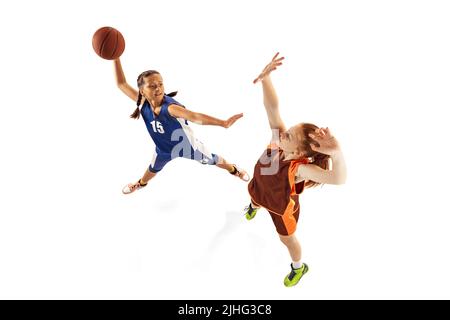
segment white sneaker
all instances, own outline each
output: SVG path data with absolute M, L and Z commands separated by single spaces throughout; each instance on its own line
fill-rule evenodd
M 247 182 L 251 179 L 250 178 L 246 171 L 240 168 L 233 164 L 233 166 L 236 170 L 236 172 L 231 174 L 238 177 L 242 180 L 246 182 Z
M 145 187 L 147 185 L 144 185 L 144 186 L 140 184 L 140 181 L 139 181 L 135 183 L 131 183 L 125 186 L 122 190 L 123 193 L 125 194 L 129 194 L 135 191 Z

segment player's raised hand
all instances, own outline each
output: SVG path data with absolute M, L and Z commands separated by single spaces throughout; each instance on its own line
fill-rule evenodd
M 284 57 L 278 58 L 279 53 L 278 51 L 271 61 L 263 70 L 260 74 L 253 82 L 255 84 L 258 82 L 262 80 L 267 76 L 273 71 L 277 69 L 277 67 L 282 65 L 282 60 L 284 60 Z
M 319 128 L 321 129 L 316 129 L 314 133 L 310 133 L 309 136 L 313 139 L 315 143 L 310 144 L 312 150 L 324 154 L 328 155 L 332 155 L 340 151 L 339 143 L 338 143 L 337 139 L 333 136 L 328 128 Z

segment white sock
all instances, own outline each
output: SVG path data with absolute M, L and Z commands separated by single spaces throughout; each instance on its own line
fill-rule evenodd
M 302 263 L 300 259 L 299 261 L 293 262 L 292 261 L 292 265 L 294 269 L 298 269 L 302 267 Z

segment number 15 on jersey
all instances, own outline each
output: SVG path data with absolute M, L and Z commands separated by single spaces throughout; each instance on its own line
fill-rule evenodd
M 162 125 L 159 121 L 155 121 L 155 120 L 151 122 L 152 127 L 154 132 L 158 132 L 162 134 L 166 133 L 165 132 L 164 129 Z

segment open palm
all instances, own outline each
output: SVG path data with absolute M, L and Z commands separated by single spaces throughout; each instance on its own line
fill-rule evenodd
M 284 60 L 284 57 L 278 58 L 279 52 L 273 57 L 273 58 L 271 62 L 266 66 L 260 74 L 253 82 L 255 84 L 259 81 L 263 80 L 265 77 L 269 75 L 272 71 L 276 70 L 278 66 L 282 65 L 282 62 L 280 61 Z
M 317 143 L 312 143 L 311 146 L 312 150 L 327 155 L 331 155 L 339 151 L 340 148 L 337 139 L 333 136 L 328 128 L 319 128 L 321 129 L 316 129 L 314 133 L 308 135 Z
M 224 121 L 224 125 L 222 125 L 226 128 L 228 128 L 232 125 L 239 119 L 243 117 L 243 113 L 239 114 L 237 114 Z

